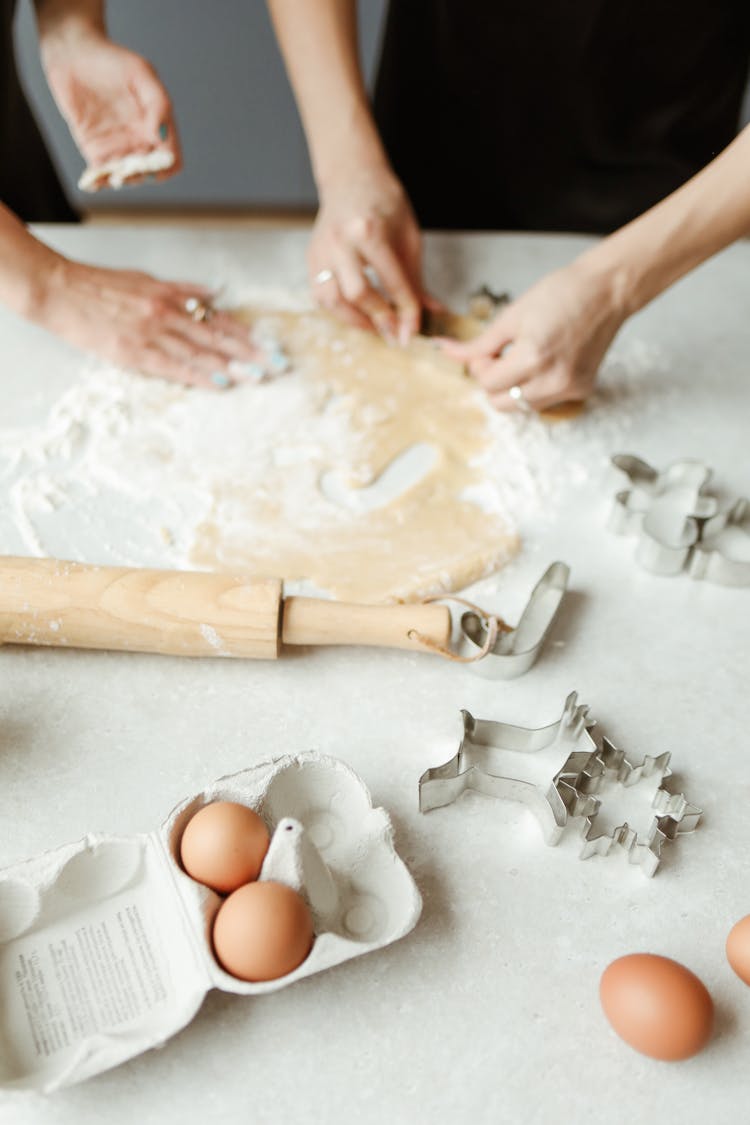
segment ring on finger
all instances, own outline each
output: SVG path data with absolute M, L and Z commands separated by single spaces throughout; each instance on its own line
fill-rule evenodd
M 204 301 L 197 297 L 191 296 L 186 299 L 184 303 L 185 312 L 195 321 L 200 323 L 208 320 L 213 316 L 214 310 L 212 305 L 208 302 Z
M 518 411 L 528 414 L 533 414 L 535 411 L 526 398 L 523 389 L 520 385 L 514 385 L 509 389 L 508 394 Z
M 313 285 L 323 285 L 335 279 L 335 275 L 334 271 L 328 268 L 326 268 L 319 271 L 313 278 Z

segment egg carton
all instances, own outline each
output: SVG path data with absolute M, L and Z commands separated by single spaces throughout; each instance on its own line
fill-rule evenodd
M 422 908 L 418 888 L 395 850 L 389 814 L 372 806 L 368 790 L 356 774 L 340 760 L 312 752 L 275 759 L 218 780 L 201 793 L 176 807 L 158 831 L 129 837 L 93 835 L 0 871 L 0 1085 L 51 1091 L 81 1081 L 163 1043 L 192 1019 L 210 988 L 249 996 L 268 993 L 401 938 L 415 926 Z M 241 801 L 262 815 L 272 838 L 259 878 L 285 883 L 304 895 L 313 915 L 315 938 L 310 955 L 296 970 L 279 979 L 258 983 L 244 982 L 223 971 L 212 953 L 211 929 L 223 897 L 190 878 L 179 865 L 181 835 L 191 817 L 201 806 L 215 800 Z

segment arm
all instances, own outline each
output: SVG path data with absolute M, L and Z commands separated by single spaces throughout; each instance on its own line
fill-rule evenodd
M 750 129 L 748 125 L 727 148 L 699 173 L 670 196 L 582 257 L 581 263 L 607 278 L 615 300 L 628 316 L 643 307 L 685 274 L 744 235 L 750 234 Z
M 34 0 L 34 5 L 41 44 L 51 43 L 55 40 L 62 40 L 77 33 L 85 32 L 106 35 L 104 8 L 103 0 Z
M 215 312 L 209 321 L 196 322 L 186 312 L 185 301 L 191 296 L 210 302 L 210 293 L 198 285 L 161 281 L 142 273 L 104 269 L 71 261 L 37 240 L 9 210 L 0 203 L 0 302 L 22 317 L 58 335 L 74 345 L 118 365 L 194 386 L 222 390 L 263 364 L 264 359 L 251 342 L 247 328 L 225 312 Z
M 420 235 L 409 201 L 390 167 L 371 114 L 358 59 L 356 0 L 321 0 L 300 4 L 298 0 L 267 0 L 305 130 L 320 201 L 320 208 L 309 252 L 309 271 L 319 301 L 353 323 L 406 338 L 417 329 L 422 301 Z M 316 285 L 315 278 L 322 271 L 331 271 L 333 278 Z M 372 284 L 364 271 L 369 267 L 377 275 L 379 286 Z
M 580 256 L 571 265 L 542 279 L 510 306 L 476 339 L 468 344 L 444 344 L 449 353 L 466 362 L 498 408 L 509 409 L 515 406 L 507 391 L 514 385 L 521 386 L 526 400 L 538 410 L 561 402 L 585 399 L 592 390 L 601 360 L 624 321 L 695 267 L 750 231 L 750 125 L 710 164 L 670 196 Z

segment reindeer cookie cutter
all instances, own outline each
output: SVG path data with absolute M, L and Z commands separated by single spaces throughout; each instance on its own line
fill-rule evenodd
M 568 694 L 560 720 L 540 728 L 526 728 L 496 721 L 478 719 L 462 710 L 463 734 L 457 753 L 444 765 L 428 769 L 419 780 L 419 806 L 423 813 L 451 804 L 469 789 L 491 797 L 524 803 L 535 815 L 547 845 L 557 845 L 571 820 L 582 818 L 580 859 L 609 854 L 616 844 L 625 850 L 630 863 L 638 864 L 646 876 L 653 876 L 660 865 L 663 845 L 696 828 L 703 813 L 682 794 L 672 794 L 663 784 L 670 773 L 668 751 L 656 757 L 647 756 L 636 766 L 597 729 L 586 705 L 579 704 L 576 692 Z M 657 777 L 658 785 L 645 830 L 640 831 L 623 822 L 609 831 L 601 830 L 597 819 L 604 802 L 597 794 L 606 776 L 628 787 L 644 778 Z M 557 752 L 559 767 L 544 784 L 530 780 L 524 758 L 543 751 Z

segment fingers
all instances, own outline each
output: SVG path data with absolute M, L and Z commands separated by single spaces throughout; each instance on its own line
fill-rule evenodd
M 156 174 L 156 178 L 160 180 L 168 178 L 181 170 L 182 166 L 181 149 L 171 99 L 153 67 L 146 60 L 140 59 L 132 79 L 133 92 L 142 110 L 142 135 L 144 143 L 150 148 L 170 152 L 174 162 L 170 167 Z
M 170 330 L 192 344 L 195 349 L 213 354 L 224 364 L 236 360 L 243 363 L 256 363 L 262 365 L 265 359 L 264 353 L 252 340 L 249 330 L 229 314 L 219 312 L 213 314 L 210 319 L 200 322 L 194 320 L 182 313 L 169 318 L 166 324 Z
M 382 336 L 395 337 L 397 329 L 397 318 L 392 307 L 382 294 L 376 289 L 365 271 L 367 263 L 356 248 L 346 245 L 340 245 L 333 251 L 332 268 L 343 298 L 346 303 L 359 311 Z
M 145 275 L 127 274 L 122 279 L 129 291 L 135 289 L 146 303 L 146 316 L 134 335 L 124 359 L 127 365 L 137 367 L 146 373 L 191 386 L 222 391 L 242 382 L 261 380 L 267 370 L 268 356 L 252 339 L 249 328 L 226 311 L 212 310 L 206 319 L 196 320 L 186 308 L 187 299 L 203 300 L 210 310 L 211 289 L 194 284 L 161 282 Z M 138 337 L 147 343 L 138 345 Z
M 335 275 L 319 280 L 311 265 L 311 284 L 316 301 L 323 308 L 332 313 L 350 326 L 366 330 L 372 331 L 374 327 L 372 321 L 357 308 L 344 299 Z M 318 272 L 332 272 L 327 270 Z
M 540 412 L 562 403 L 585 400 L 586 391 L 574 383 L 562 371 L 554 370 L 536 376 L 520 384 L 525 402 L 535 411 Z M 518 403 L 505 390 L 489 394 L 490 403 L 499 411 L 518 411 Z
M 166 327 L 152 344 L 142 350 L 134 364 L 145 374 L 164 378 L 183 385 L 214 391 L 225 391 L 240 383 L 257 380 L 250 379 L 246 369 L 251 366 L 259 368 L 261 364 L 249 362 L 230 355 L 224 346 L 208 347 L 203 342 L 199 344 L 181 328 Z
M 394 201 L 391 183 L 384 194 L 378 194 L 378 185 L 345 185 L 347 192 L 333 193 L 333 201 L 321 206 L 308 257 L 313 291 L 319 303 L 352 323 L 375 330 L 388 339 L 397 339 L 403 344 L 418 331 L 422 306 L 421 277 L 421 240 L 419 230 L 405 198 Z M 368 201 L 355 209 L 357 195 L 363 192 Z
M 401 261 L 386 240 L 373 237 L 364 243 L 362 252 L 368 263 L 375 271 L 390 304 L 395 307 L 397 317 L 399 341 L 404 344 L 418 331 L 421 308 L 420 296 Z
M 515 320 L 509 308 L 499 316 L 481 333 L 472 340 L 468 341 L 460 341 L 446 340 L 441 343 L 445 353 L 458 360 L 467 363 L 479 358 L 498 355 L 506 347 L 514 341 L 516 330 Z
M 538 355 L 534 349 L 522 340 L 511 346 L 506 345 L 506 350 L 497 358 L 485 354 L 468 362 L 468 370 L 488 393 L 496 393 L 508 390 L 511 386 L 524 383 L 543 371 Z
M 165 337 L 162 341 L 143 349 L 137 360 L 129 365 L 135 367 L 145 375 L 164 379 L 175 383 L 207 389 L 213 386 L 210 377 L 192 367 L 192 357 L 189 352 L 173 343 Z

